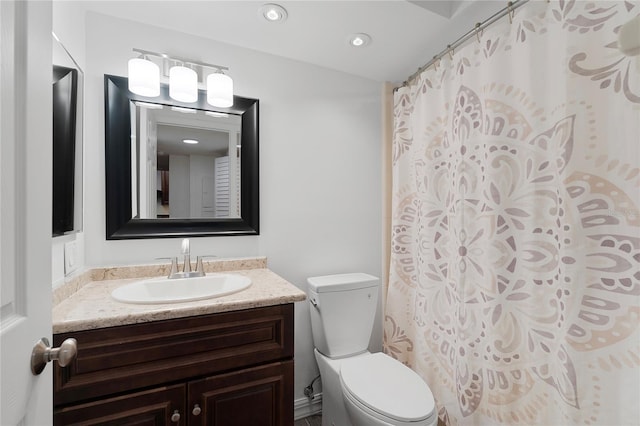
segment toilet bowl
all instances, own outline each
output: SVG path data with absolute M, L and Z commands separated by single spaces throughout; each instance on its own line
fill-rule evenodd
M 379 280 L 369 274 L 355 273 L 308 278 L 311 322 L 315 348 L 314 352 L 319 368 L 323 387 L 322 426 L 433 426 L 438 423 L 433 396 L 428 386 L 418 374 L 398 361 L 382 353 L 370 353 L 367 349 L 376 311 Z
M 340 371 L 341 388 L 346 410 L 354 426 L 431 426 L 437 424 L 437 419 L 434 400 L 431 391 L 425 382 L 411 369 L 394 359 L 382 353 L 373 353 L 355 360 L 350 358 L 343 361 Z

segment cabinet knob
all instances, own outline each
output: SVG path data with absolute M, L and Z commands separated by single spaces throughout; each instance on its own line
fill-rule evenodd
M 171 419 L 171 422 L 177 423 L 179 422 L 181 417 L 179 411 L 177 410 L 175 410 L 170 419 Z
M 195 416 L 197 416 L 201 414 L 201 409 L 198 404 L 195 404 L 193 410 L 192 409 L 192 414 Z
M 75 339 L 71 338 L 66 339 L 59 348 L 53 348 L 49 346 L 49 342 L 47 338 L 43 337 L 36 344 L 33 349 L 31 359 L 31 370 L 33 375 L 39 375 L 43 370 L 47 363 L 56 360 L 61 367 L 68 366 L 76 356 L 77 352 L 77 342 Z

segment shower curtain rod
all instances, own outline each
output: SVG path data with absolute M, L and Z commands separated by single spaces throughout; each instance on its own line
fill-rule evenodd
M 446 54 L 453 55 L 455 49 L 464 43 L 469 39 L 475 35 L 479 38 L 483 30 L 506 15 L 509 15 L 511 20 L 513 11 L 528 2 L 530 0 L 516 0 L 514 1 L 509 1 L 506 7 L 497 12 L 493 15 L 482 22 L 476 23 L 475 27 L 456 40 L 436 55 L 428 62 L 407 78 L 400 87 L 404 87 L 414 80 L 418 75 L 441 59 Z M 397 91 L 399 87 L 396 87 L 393 91 Z

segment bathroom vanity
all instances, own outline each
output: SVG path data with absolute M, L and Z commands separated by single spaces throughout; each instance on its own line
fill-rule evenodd
M 304 300 L 304 293 L 265 267 L 233 271 L 251 278 L 253 284 L 245 291 L 218 298 L 173 304 L 153 305 L 124 304 L 111 299 L 109 295 L 113 289 L 131 282 L 138 278 L 92 280 L 54 307 L 54 345 L 58 346 L 67 338 L 76 338 L 78 350 L 76 359 L 67 367 L 54 366 L 54 425 L 81 424 L 223 425 L 293 425 L 293 370 L 294 302 Z

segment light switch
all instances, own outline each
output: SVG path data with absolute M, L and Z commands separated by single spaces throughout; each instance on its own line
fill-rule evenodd
M 77 269 L 77 255 L 76 242 L 72 241 L 64 244 L 64 265 L 65 275 L 68 275 Z

